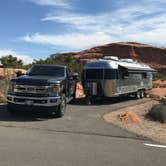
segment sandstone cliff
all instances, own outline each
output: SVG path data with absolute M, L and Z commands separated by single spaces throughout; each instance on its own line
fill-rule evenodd
M 120 58 L 129 58 L 134 59 L 147 64 L 156 69 L 159 73 L 164 74 L 166 74 L 166 48 L 156 47 L 154 46 L 137 43 L 131 42 L 121 42 L 117 43 L 113 43 L 101 46 L 95 47 L 90 49 L 75 53 L 65 53 L 66 56 L 72 56 L 78 60 L 78 62 L 85 63 L 94 59 L 102 58 L 102 57 L 110 55 L 119 57 Z

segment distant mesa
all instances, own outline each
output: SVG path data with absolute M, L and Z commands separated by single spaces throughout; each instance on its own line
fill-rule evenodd
M 112 43 L 100 46 L 94 47 L 90 49 L 85 50 L 80 52 L 69 53 L 65 53 L 66 56 L 72 56 L 79 62 L 84 64 L 85 63 L 89 61 L 97 59 L 102 58 L 105 56 L 116 56 L 120 58 L 129 58 L 145 63 L 149 65 L 155 69 L 161 74 L 162 74 L 166 75 L 166 48 L 152 46 L 150 45 L 133 42 L 119 42 L 117 43 Z

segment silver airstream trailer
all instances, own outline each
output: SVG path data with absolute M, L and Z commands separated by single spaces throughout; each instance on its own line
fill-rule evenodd
M 82 75 L 82 82 L 86 96 L 86 97 L 90 99 L 94 99 L 96 97 L 114 97 L 122 95 L 126 96 L 129 95 L 133 95 L 138 98 L 142 98 L 151 90 L 152 86 L 152 73 L 156 71 L 147 65 L 140 63 L 131 59 L 118 59 L 118 57 L 108 56 L 101 59 L 92 61 L 87 63 L 84 67 L 84 69 Z

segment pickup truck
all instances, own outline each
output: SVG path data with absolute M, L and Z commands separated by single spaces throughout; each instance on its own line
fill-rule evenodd
M 7 93 L 7 111 L 12 115 L 16 113 L 16 112 L 31 111 L 41 111 L 50 112 L 55 115 L 59 117 L 61 117 L 65 114 L 66 108 L 66 104 L 72 100 L 73 99 L 75 99 L 76 93 L 76 86 L 78 78 L 78 74 L 70 72 L 70 71 L 66 66 L 56 65 L 35 65 L 29 69 L 25 75 L 23 75 L 19 72 L 17 77 L 10 80 Z

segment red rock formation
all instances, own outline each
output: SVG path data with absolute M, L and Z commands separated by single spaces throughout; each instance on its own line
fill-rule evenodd
M 84 63 L 91 60 L 101 58 L 105 56 L 110 56 L 108 55 L 116 56 L 120 58 L 129 58 L 134 59 L 147 64 L 156 69 L 159 73 L 164 74 L 166 74 L 166 48 L 157 47 L 143 44 L 131 42 L 120 42 L 118 43 L 113 43 L 101 46 L 95 47 L 90 49 L 75 53 L 67 53 L 64 55 L 68 56 L 72 56 L 76 58 L 79 62 Z
M 124 123 L 133 123 L 137 124 L 141 123 L 141 119 L 140 118 L 135 112 L 127 111 L 118 115 L 119 120 L 123 122 Z

